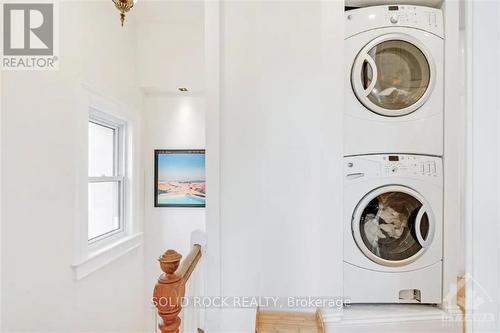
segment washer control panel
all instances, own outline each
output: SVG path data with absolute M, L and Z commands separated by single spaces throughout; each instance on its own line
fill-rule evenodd
M 388 155 L 383 157 L 383 172 L 387 175 L 417 175 L 433 177 L 438 177 L 438 164 L 434 158 L 426 159 L 420 156 L 404 155 Z
M 397 154 L 382 154 L 378 155 L 370 155 L 346 157 L 344 160 L 345 181 L 366 180 L 376 178 L 410 178 L 425 181 L 429 181 L 438 184 L 442 183 L 442 159 L 439 157 L 419 155 Z
M 364 31 L 381 28 L 398 26 L 415 28 L 430 32 L 442 38 L 444 35 L 444 29 L 442 11 L 438 9 L 429 7 L 410 5 L 386 5 L 382 6 L 377 6 L 360 8 L 346 11 L 345 13 L 346 23 L 345 28 L 346 38 Z

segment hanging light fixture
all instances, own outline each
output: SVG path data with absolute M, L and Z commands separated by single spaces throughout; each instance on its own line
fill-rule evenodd
M 138 0 L 112 0 L 115 5 L 115 6 L 120 12 L 121 25 L 123 26 L 124 24 L 125 17 L 125 13 L 129 12 L 131 8 L 135 5 Z

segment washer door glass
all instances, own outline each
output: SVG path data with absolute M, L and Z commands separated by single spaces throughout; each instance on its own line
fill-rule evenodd
M 359 100 L 370 110 L 385 116 L 400 116 L 408 114 L 414 111 L 424 103 L 428 96 L 431 82 L 431 66 L 422 50 L 409 41 L 397 39 L 390 39 L 375 43 L 370 43 L 359 54 L 354 66 L 352 76 L 354 92 Z
M 410 262 L 421 254 L 428 244 L 430 231 L 431 227 L 428 215 L 424 204 L 414 196 L 406 192 L 392 191 L 381 193 L 369 201 L 364 208 L 356 225 L 359 229 L 359 233 L 362 244 L 357 244 L 363 249 L 368 250 L 369 258 L 379 263 L 383 264 L 388 261 L 393 262 Z

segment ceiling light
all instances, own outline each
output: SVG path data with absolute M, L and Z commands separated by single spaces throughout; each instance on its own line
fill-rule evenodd
M 188 88 L 183 87 L 179 87 L 178 90 L 182 92 L 188 92 Z
M 138 0 L 112 0 L 115 5 L 115 6 L 120 12 L 121 25 L 123 26 L 124 24 L 125 17 L 125 13 L 129 12 L 132 7 L 136 4 Z

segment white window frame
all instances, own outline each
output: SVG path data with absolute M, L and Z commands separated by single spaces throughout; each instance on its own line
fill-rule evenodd
M 132 148 L 132 142 L 128 128 L 128 122 L 110 114 L 107 110 L 115 113 L 118 109 L 118 104 L 108 102 L 101 98 L 95 98 L 96 94 L 91 94 L 93 103 L 85 105 L 87 112 L 85 118 L 80 118 L 82 125 L 80 129 L 82 151 L 86 153 L 80 154 L 80 165 L 84 166 L 81 170 L 78 185 L 80 189 L 77 207 L 79 211 L 75 229 L 75 255 L 72 267 L 74 271 L 76 280 L 82 279 L 117 259 L 142 246 L 143 242 L 143 233 L 138 230 L 136 225 L 132 223 L 132 215 L 134 211 L 134 204 L 132 198 L 132 180 L 133 161 L 129 158 L 128 153 Z M 120 127 L 121 132 L 116 142 L 120 150 L 117 155 L 121 160 L 114 167 L 120 167 L 119 180 L 121 180 L 121 228 L 115 231 L 89 241 L 88 236 L 88 228 L 89 218 L 87 214 L 81 212 L 87 212 L 89 207 L 88 198 L 89 177 L 88 162 L 88 127 L 90 121 L 108 126 L 112 125 Z M 105 180 L 100 177 L 92 177 L 94 181 Z
M 89 118 L 89 123 L 93 123 L 97 125 L 103 126 L 114 130 L 113 169 L 113 176 L 107 176 L 93 177 L 89 176 L 88 180 L 90 185 L 92 183 L 107 182 L 118 183 L 119 191 L 118 195 L 119 195 L 118 203 L 119 207 L 119 228 L 91 239 L 88 239 L 89 245 L 93 245 L 109 239 L 118 234 L 123 234 L 126 230 L 126 206 L 125 196 L 126 198 L 126 146 L 125 142 L 126 132 L 126 122 L 102 113 L 101 112 L 97 113 L 95 111 L 90 113 Z

